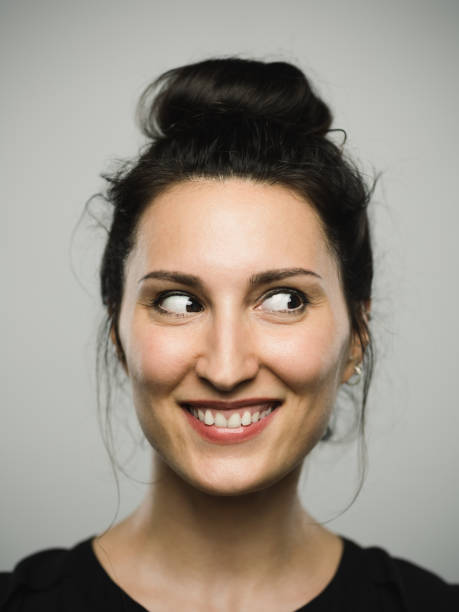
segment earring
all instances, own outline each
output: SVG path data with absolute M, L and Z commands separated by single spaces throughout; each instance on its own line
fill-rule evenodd
M 354 373 L 351 378 L 347 381 L 347 384 L 351 386 L 355 386 L 359 384 L 361 382 L 363 373 L 362 368 L 360 364 L 359 364 L 355 366 Z

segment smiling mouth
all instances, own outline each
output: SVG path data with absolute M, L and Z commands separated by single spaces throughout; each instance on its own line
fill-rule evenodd
M 217 428 L 226 428 L 233 429 L 243 427 L 248 427 L 267 417 L 271 412 L 279 407 L 283 403 L 279 401 L 257 405 L 247 406 L 242 408 L 230 410 L 221 410 L 213 408 L 211 409 L 203 407 L 201 408 L 187 404 L 183 404 L 184 408 L 199 421 L 208 426 L 213 426 Z

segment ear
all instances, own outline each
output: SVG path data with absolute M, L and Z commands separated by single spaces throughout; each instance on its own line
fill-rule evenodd
M 111 326 L 110 333 L 110 337 L 116 351 L 118 359 L 127 375 L 129 375 L 125 354 L 121 344 L 118 331 L 116 322 L 113 322 Z
M 348 357 L 344 367 L 341 379 L 341 383 L 345 383 L 355 374 L 355 370 L 356 366 L 362 362 L 363 356 L 363 350 L 358 334 L 354 331 L 352 335 L 348 352 Z
M 370 341 L 368 330 L 368 325 L 370 317 L 371 300 L 362 303 L 362 316 L 364 323 L 363 333 L 359 335 L 354 329 L 352 332 L 352 337 L 349 345 L 348 354 L 348 358 L 343 370 L 341 381 L 341 383 L 346 383 L 355 373 L 355 369 L 363 360 L 365 350 Z

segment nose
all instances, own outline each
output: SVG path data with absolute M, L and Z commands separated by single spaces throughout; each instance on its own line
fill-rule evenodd
M 248 322 L 235 313 L 219 312 L 209 323 L 209 328 L 203 339 L 203 346 L 196 363 L 195 369 L 198 376 L 206 380 L 214 387 L 221 391 L 226 392 L 232 391 L 242 383 L 255 377 L 259 368 L 259 363 Z

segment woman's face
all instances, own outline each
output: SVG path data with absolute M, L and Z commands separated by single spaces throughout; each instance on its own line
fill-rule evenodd
M 319 220 L 309 203 L 285 188 L 235 178 L 222 181 L 203 179 L 179 183 L 155 199 L 140 218 L 135 245 L 126 262 L 125 285 L 119 323 L 119 332 L 140 424 L 149 443 L 175 472 L 198 489 L 214 494 L 233 495 L 254 491 L 274 483 L 297 467 L 325 432 L 339 385 L 352 375 L 358 357 L 334 256 L 328 247 Z M 189 402 L 248 400 L 263 404 L 230 410 L 196 406 L 202 416 L 219 420 L 215 425 L 204 424 L 183 406 Z M 261 417 L 271 399 L 281 404 L 265 419 Z M 165 272 L 195 277 L 166 278 Z M 296 273 L 274 274 L 287 269 L 297 269 Z

